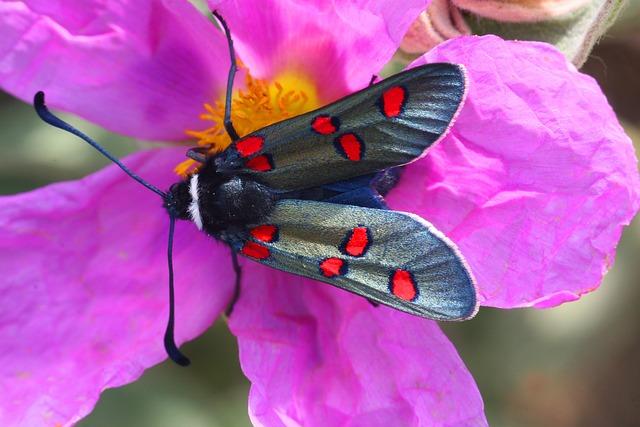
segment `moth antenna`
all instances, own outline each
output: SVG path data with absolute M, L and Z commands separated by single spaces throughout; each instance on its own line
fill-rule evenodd
M 175 343 L 174 335 L 175 307 L 174 278 L 172 252 L 173 254 L 173 240 L 175 224 L 175 216 L 170 213 L 170 222 L 167 254 L 169 274 L 169 316 L 164 337 L 164 343 L 165 349 L 170 358 L 176 363 L 181 366 L 189 366 L 191 362 L 187 357 L 182 354 Z
M 229 28 L 226 22 L 218 12 L 215 10 L 211 12 L 215 18 L 219 21 L 224 31 L 227 40 L 230 58 L 230 68 L 228 74 L 225 102 L 224 125 L 225 129 L 230 137 L 232 141 L 238 141 L 239 136 L 230 117 L 231 112 L 232 96 L 233 85 L 237 67 L 235 52 Z
M 143 179 L 129 169 L 121 162 L 93 139 L 63 120 L 51 113 L 45 104 L 45 95 L 43 91 L 40 91 L 35 94 L 33 104 L 38 116 L 46 123 L 70 133 L 80 138 L 89 144 L 104 156 L 117 165 L 129 176 L 150 190 L 154 192 L 163 198 L 166 198 L 167 194 Z
M 133 172 L 94 140 L 82 132 L 51 113 L 45 104 L 45 96 L 44 92 L 40 91 L 34 95 L 34 107 L 38 115 L 44 122 L 68 132 L 80 138 L 89 144 L 99 152 L 122 169 L 125 173 L 148 189 L 162 197 L 165 202 L 169 207 L 170 213 L 170 219 L 168 245 L 167 253 L 169 272 L 169 317 L 164 338 L 164 343 L 165 349 L 169 357 L 176 363 L 182 366 L 189 366 L 190 360 L 179 351 L 174 340 L 175 306 L 173 260 L 172 262 L 173 243 L 176 215 L 174 211 L 172 193 L 166 193 L 146 181 Z

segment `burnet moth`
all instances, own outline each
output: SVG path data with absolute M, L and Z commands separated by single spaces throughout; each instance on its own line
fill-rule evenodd
M 460 65 L 441 63 L 419 66 L 385 79 L 322 108 L 273 124 L 241 137 L 236 132 L 230 117 L 232 86 L 236 70 L 235 52 L 227 24 L 217 12 L 213 12 L 225 32 L 231 59 L 225 103 L 224 126 L 233 142 L 224 152 L 207 157 L 200 148 L 190 149 L 186 155 L 202 164 L 194 173 L 165 192 L 140 178 L 88 136 L 55 116 L 46 108 L 42 91 L 35 95 L 34 106 L 39 116 L 46 122 L 80 137 L 112 161 L 131 177 L 161 197 L 170 219 L 168 250 L 169 282 L 169 316 L 164 339 L 165 348 L 171 359 L 184 367 L 191 362 L 178 349 L 174 341 L 174 299 L 172 253 L 173 232 L 176 219 L 191 220 L 197 228 L 230 247 L 236 278 L 236 291 L 226 314 L 231 312 L 240 290 L 240 270 L 237 254 L 277 269 L 322 281 L 398 310 L 435 320 L 463 320 L 474 316 L 478 307 L 477 291 L 472 273 L 456 246 L 432 225 L 416 215 L 387 209 L 383 197 L 398 179 L 399 167 L 421 158 L 447 132 L 463 102 L 466 89 L 465 69 Z

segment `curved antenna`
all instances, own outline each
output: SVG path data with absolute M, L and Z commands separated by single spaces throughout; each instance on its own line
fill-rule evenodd
M 224 126 L 233 143 L 238 140 L 239 136 L 230 117 L 231 111 L 233 85 L 237 67 L 235 52 L 229 28 L 226 22 L 218 12 L 215 10 L 211 12 L 215 18 L 219 21 L 224 31 L 227 40 L 230 57 L 230 66 L 227 83 L 225 101 Z
M 175 216 L 170 213 L 169 237 L 167 254 L 169 273 L 169 296 L 170 300 L 169 311 L 169 316 L 164 337 L 164 343 L 165 349 L 170 358 L 176 363 L 181 366 L 187 366 L 190 364 L 190 360 L 180 352 L 175 342 L 174 335 L 175 309 L 174 277 L 172 256 L 173 248 L 173 240 L 175 224 Z
M 170 219 L 168 243 L 168 250 L 167 250 L 169 273 L 169 317 L 164 338 L 164 343 L 165 349 L 168 355 L 173 361 L 181 366 L 189 366 L 190 360 L 179 351 L 174 340 L 175 307 L 174 284 L 173 262 L 172 258 L 173 246 L 173 240 L 176 216 L 173 195 L 171 192 L 164 192 L 146 181 L 133 172 L 94 140 L 76 128 L 59 118 L 49 111 L 45 104 L 45 93 L 39 90 L 34 97 L 34 107 L 38 115 L 44 122 L 68 132 L 82 139 L 122 169 L 125 173 L 148 189 L 162 197 L 169 212 Z
M 147 182 L 129 169 L 121 162 L 95 141 L 85 134 L 71 125 L 62 120 L 49 111 L 45 103 L 45 95 L 43 91 L 38 91 L 34 97 L 34 107 L 39 117 L 48 124 L 66 131 L 82 139 L 93 147 L 111 161 L 120 167 L 125 173 L 148 189 L 165 198 L 167 194 L 151 184 Z

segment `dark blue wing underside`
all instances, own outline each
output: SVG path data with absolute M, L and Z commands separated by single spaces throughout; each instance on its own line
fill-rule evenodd
M 373 174 L 370 174 L 313 188 L 281 193 L 278 195 L 279 199 L 292 199 L 318 201 L 378 209 L 388 209 L 383 197 L 398 181 L 400 174 L 400 168 L 393 168 Z
M 377 209 L 388 209 L 383 197 L 374 189 L 369 186 L 365 186 L 346 192 L 340 193 L 330 198 L 324 200 L 325 202 L 337 204 L 348 205 Z

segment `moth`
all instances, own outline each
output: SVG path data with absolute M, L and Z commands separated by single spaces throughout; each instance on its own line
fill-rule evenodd
M 380 81 L 322 108 L 273 124 L 241 137 L 236 132 L 230 117 L 232 86 L 236 70 L 235 54 L 228 26 L 217 12 L 213 12 L 225 32 L 231 58 L 226 95 L 224 127 L 233 141 L 225 151 L 209 157 L 201 148 L 190 149 L 186 155 L 202 164 L 195 173 L 164 192 L 136 175 L 89 137 L 52 114 L 45 105 L 43 92 L 36 94 L 33 105 L 43 120 L 83 139 L 115 163 L 134 179 L 161 196 L 170 219 L 168 255 L 170 311 L 164 341 L 168 356 L 180 365 L 190 364 L 174 343 L 174 304 L 172 248 L 175 219 L 192 221 L 197 228 L 230 247 L 236 275 L 236 291 L 228 313 L 239 295 L 241 271 L 237 254 L 270 267 L 321 281 L 401 311 L 436 320 L 463 320 L 474 316 L 478 307 L 477 292 L 472 272 L 454 243 L 427 221 L 416 215 L 388 209 L 383 198 L 398 180 L 399 167 L 421 158 L 440 140 L 450 127 L 462 105 L 466 90 L 466 73 L 461 65 L 442 63 L 419 66 Z

